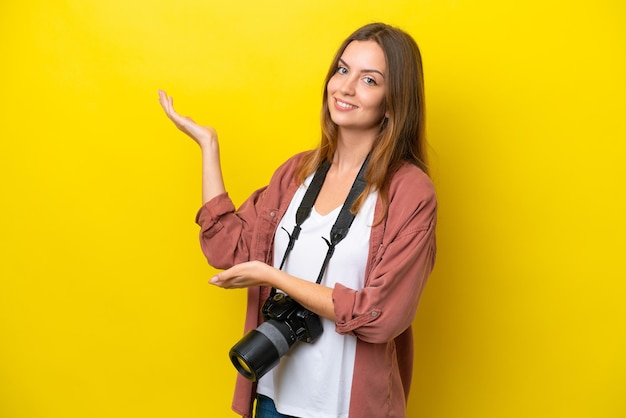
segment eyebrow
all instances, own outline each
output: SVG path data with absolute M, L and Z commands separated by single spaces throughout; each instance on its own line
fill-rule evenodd
M 375 69 L 365 69 L 361 70 L 361 73 L 376 73 L 380 74 L 383 78 L 385 78 L 384 74 L 379 70 Z M 350 68 L 350 66 L 341 58 L 339 58 L 339 62 L 348 68 Z

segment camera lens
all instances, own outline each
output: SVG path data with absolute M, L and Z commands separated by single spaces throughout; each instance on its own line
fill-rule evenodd
M 244 375 L 252 375 L 253 372 L 252 371 L 248 365 L 241 357 L 237 356 L 235 356 L 235 358 L 238 364 L 236 367 L 239 369 L 240 368 L 244 370 L 241 372 L 246 374 Z
M 255 382 L 270 370 L 277 365 L 280 359 L 289 349 L 295 342 L 291 328 L 284 322 L 273 320 L 269 320 L 247 334 L 231 349 L 229 354 L 231 361 L 240 374 L 249 380 Z

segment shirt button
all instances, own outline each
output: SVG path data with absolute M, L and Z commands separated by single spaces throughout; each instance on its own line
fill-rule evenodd
M 273 211 L 271 211 L 270 214 L 271 217 L 275 217 L 275 212 Z
M 375 317 L 379 314 L 375 311 L 371 313 L 372 318 L 373 317 Z

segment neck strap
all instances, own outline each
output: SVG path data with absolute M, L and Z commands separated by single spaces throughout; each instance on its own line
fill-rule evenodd
M 335 246 L 345 238 L 354 219 L 355 215 L 351 213 L 351 207 L 358 196 L 362 193 L 366 186 L 365 173 L 369 160 L 369 154 L 363 163 L 347 197 L 333 226 L 330 235 L 330 240 L 322 237 L 329 247 L 317 279 L 316 283 L 320 284 L 324 273 L 335 250 Z M 287 258 L 300 234 L 301 226 L 309 216 L 323 184 L 330 167 L 330 163 L 327 159 L 316 171 L 311 183 L 307 189 L 300 205 L 296 213 L 296 224 L 291 234 L 286 231 L 289 236 L 289 241 L 284 255 L 279 268 L 282 270 Z M 275 289 L 272 289 L 272 293 L 275 293 Z

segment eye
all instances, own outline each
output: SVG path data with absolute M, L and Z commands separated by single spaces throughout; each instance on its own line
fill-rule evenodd
M 348 72 L 347 68 L 343 67 L 344 66 L 339 66 L 337 69 L 337 73 L 344 75 L 348 73 Z
M 375 85 L 377 85 L 377 83 L 375 79 L 371 77 L 367 76 L 363 78 L 366 84 L 374 86 Z

